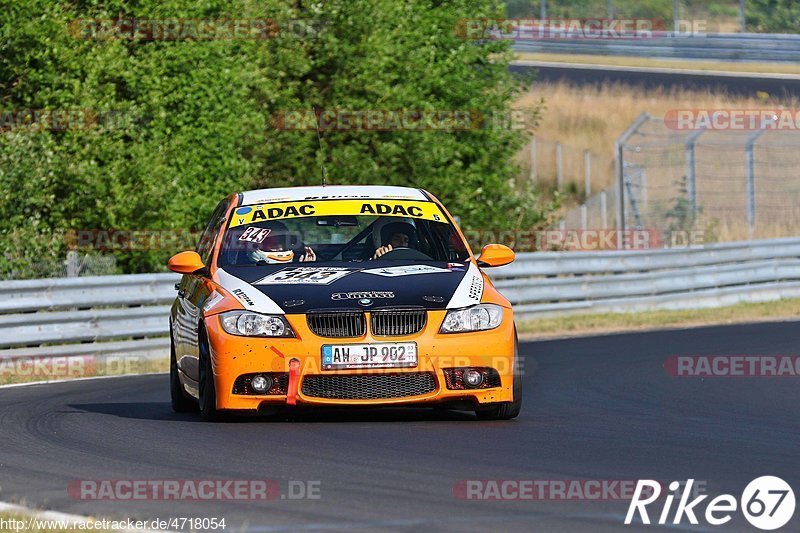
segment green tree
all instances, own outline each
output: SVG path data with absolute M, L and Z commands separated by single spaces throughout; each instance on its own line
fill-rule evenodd
M 775 33 L 800 33 L 800 4 L 795 0 L 748 0 L 746 4 L 746 22 L 748 31 Z
M 23 109 L 87 109 L 100 113 L 105 122 L 85 130 L 0 132 L 0 272 L 63 259 L 66 247 L 64 235 L 71 229 L 181 229 L 202 227 L 217 201 L 232 192 L 250 188 L 317 184 L 321 157 L 326 159 L 331 183 L 384 183 L 425 187 L 442 199 L 467 227 L 528 228 L 540 222 L 547 210 L 532 191 L 515 191 L 509 183 L 519 171 L 513 159 L 525 141 L 527 132 L 496 127 L 470 131 L 325 131 L 321 152 L 314 131 L 278 131 L 270 117 L 288 110 L 333 109 L 364 110 L 476 110 L 489 115 L 504 115 L 523 84 L 508 72 L 510 53 L 508 42 L 480 43 L 461 39 L 454 30 L 459 19 L 503 16 L 493 1 L 377 0 L 333 0 L 325 3 L 234 0 L 140 0 L 135 2 L 87 0 L 61 4 L 45 0 L 16 0 L 0 9 L 0 113 Z M 76 38 L 68 25 L 77 19 L 145 18 L 317 20 L 325 24 L 313 38 L 284 34 L 270 40 L 96 40 Z M 123 272 L 162 270 L 171 250 L 116 253 Z

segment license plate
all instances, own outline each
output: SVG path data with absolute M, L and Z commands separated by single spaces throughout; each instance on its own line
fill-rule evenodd
M 398 367 L 405 368 L 416 367 L 418 363 L 417 347 L 416 343 L 405 343 L 350 344 L 325 345 L 322 348 L 322 368 L 326 370 L 372 368 L 389 368 Z

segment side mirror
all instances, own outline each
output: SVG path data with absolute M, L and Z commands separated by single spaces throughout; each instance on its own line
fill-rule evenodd
M 182 274 L 186 274 L 203 273 L 198 271 L 206 269 L 198 253 L 191 251 L 183 251 L 171 257 L 168 262 L 168 267 L 171 271 Z
M 506 265 L 514 261 L 515 257 L 515 254 L 512 249 L 504 245 L 498 244 L 489 244 L 483 247 L 481 254 L 477 259 L 479 267 L 494 267 Z

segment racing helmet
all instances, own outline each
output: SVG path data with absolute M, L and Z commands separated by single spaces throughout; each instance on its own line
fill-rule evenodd
M 297 248 L 299 240 L 287 227 L 284 223 L 277 221 L 271 221 L 249 226 L 238 239 L 251 242 L 254 247 L 248 254 L 252 261 L 263 261 L 270 264 L 290 263 L 295 255 L 293 248 Z
M 408 236 L 409 243 L 409 247 L 414 248 L 418 248 L 418 241 L 416 227 L 412 219 L 399 217 L 381 217 L 375 221 L 372 231 L 372 241 L 375 248 L 388 245 L 391 241 L 392 235 L 396 233 L 402 233 Z

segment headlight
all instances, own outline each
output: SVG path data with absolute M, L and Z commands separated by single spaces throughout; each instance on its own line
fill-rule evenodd
M 440 333 L 454 333 L 487 330 L 496 328 L 502 323 L 503 311 L 501 307 L 493 304 L 480 304 L 464 309 L 448 311 L 440 329 Z
M 276 315 L 267 315 L 245 311 L 236 310 L 219 314 L 222 328 L 229 334 L 241 336 L 270 337 L 294 337 L 294 334 L 290 326 L 282 316 Z

